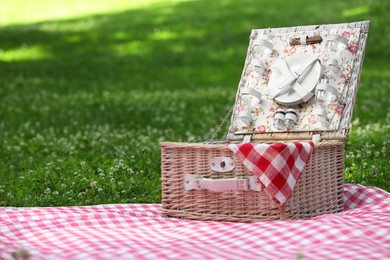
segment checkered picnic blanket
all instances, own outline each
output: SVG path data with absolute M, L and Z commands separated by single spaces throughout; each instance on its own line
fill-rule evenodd
M 338 214 L 324 215 L 307 220 L 248 223 L 238 223 L 195 221 L 161 217 L 161 205 L 151 204 L 107 205 L 76 207 L 24 208 L 4 207 L 0 209 L 0 259 L 12 259 L 23 254 L 29 255 L 31 259 L 300 259 L 390 259 L 390 194 L 377 188 L 354 185 L 345 185 L 345 211 Z

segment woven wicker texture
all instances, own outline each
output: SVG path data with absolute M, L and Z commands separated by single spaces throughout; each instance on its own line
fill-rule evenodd
M 344 143 L 340 141 L 324 141 L 316 146 L 315 151 L 309 161 L 303 174 L 294 190 L 293 195 L 285 206 L 285 208 L 276 206 L 264 191 L 238 191 L 212 192 L 204 190 L 192 190 L 188 191 L 184 189 L 184 175 L 188 173 L 195 174 L 214 179 L 252 176 L 253 174 L 247 170 L 228 148 L 225 144 L 197 144 L 175 143 L 162 143 L 162 196 L 163 216 L 193 219 L 199 220 L 234 221 L 244 222 L 286 219 L 303 219 L 327 213 L 341 212 L 343 207 L 344 151 Z M 225 173 L 218 173 L 211 171 L 210 160 L 222 156 L 231 157 L 235 162 L 236 166 L 233 171 Z

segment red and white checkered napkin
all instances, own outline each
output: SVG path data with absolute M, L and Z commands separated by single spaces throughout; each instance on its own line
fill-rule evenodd
M 277 221 L 253 223 L 236 223 L 187 220 L 161 217 L 161 205 L 153 204 L 103 205 L 79 207 L 24 208 L 0 207 L 0 260 L 14 260 L 16 255 L 23 255 L 23 250 L 30 255 L 29 260 L 83 259 L 81 260 L 96 259 L 222 259 L 230 260 L 243 259 L 351 259 L 390 259 L 390 194 L 374 187 L 364 187 L 357 185 L 345 185 L 346 212 L 324 215 L 307 220 L 289 221 Z
M 229 148 L 234 152 L 237 157 L 244 165 L 249 170 L 255 174 L 263 185 L 265 190 L 272 200 L 278 204 L 283 205 L 291 197 L 293 190 L 301 175 L 314 149 L 314 142 L 292 142 L 290 143 L 277 143 L 273 144 L 255 143 L 233 144 L 229 144 Z

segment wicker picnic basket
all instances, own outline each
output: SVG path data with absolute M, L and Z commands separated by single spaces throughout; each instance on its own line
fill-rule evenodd
M 231 110 L 232 115 L 227 140 L 222 142 L 186 143 L 162 142 L 162 216 L 201 220 L 228 221 L 244 222 L 310 218 L 319 215 L 343 211 L 344 157 L 344 145 L 349 129 L 362 66 L 369 25 L 368 21 L 352 23 L 252 30 L 245 64 L 234 104 Z M 261 186 L 252 172 L 248 170 L 229 148 L 228 144 L 247 142 L 268 143 L 306 141 L 315 140 L 314 151 L 293 191 L 291 198 L 282 205 L 275 204 Z M 288 114 L 291 124 L 287 124 Z M 229 188 L 221 189 L 221 185 Z

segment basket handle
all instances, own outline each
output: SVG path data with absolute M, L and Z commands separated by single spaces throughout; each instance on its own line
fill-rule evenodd
M 291 46 L 298 45 L 307 45 L 312 44 L 321 43 L 323 39 L 322 38 L 321 36 L 307 37 L 309 36 L 303 35 L 302 37 L 298 38 L 294 38 L 290 39 L 290 44 Z
M 186 190 L 206 190 L 214 192 L 235 191 L 246 191 L 250 190 L 257 191 L 262 191 L 261 185 L 258 180 L 256 176 L 252 176 L 241 178 L 234 178 L 216 179 L 204 178 L 200 175 L 190 174 L 186 174 L 185 177 L 185 186 L 184 184 Z

